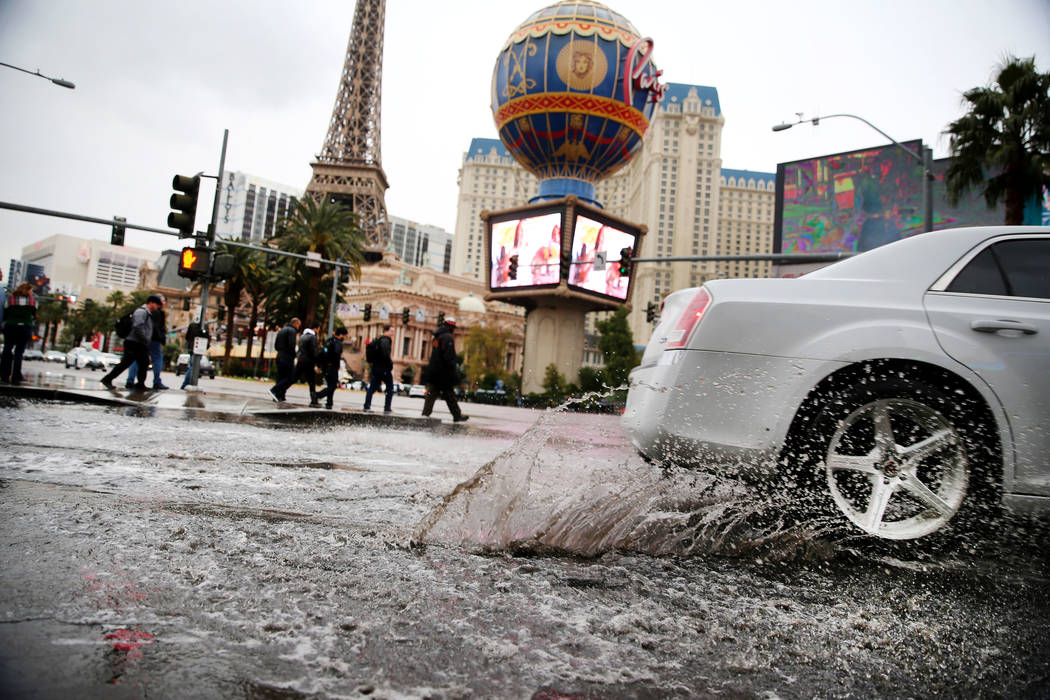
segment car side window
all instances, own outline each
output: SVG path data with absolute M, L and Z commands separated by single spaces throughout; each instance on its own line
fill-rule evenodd
M 947 288 L 948 292 L 1050 299 L 1050 239 L 1018 239 L 998 243 L 988 247 L 976 256 L 955 278 Z

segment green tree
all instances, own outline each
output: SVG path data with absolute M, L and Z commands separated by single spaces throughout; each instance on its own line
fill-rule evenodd
M 320 253 L 322 258 L 333 260 L 344 260 L 351 265 L 350 275 L 354 279 L 359 279 L 365 241 L 364 235 L 358 225 L 356 215 L 343 205 L 325 199 L 319 202 L 309 196 L 297 201 L 291 216 L 283 220 L 280 225 L 280 234 L 275 240 L 278 247 L 282 250 L 299 254 Z M 285 265 L 293 271 L 296 277 L 305 280 L 305 286 L 298 288 L 294 298 L 298 300 L 296 314 L 308 325 L 321 316 L 319 306 L 323 278 L 335 271 L 321 267 L 313 268 L 307 267 L 305 261 L 296 260 Z M 335 299 L 325 299 L 329 304 L 336 303 Z
M 974 188 L 981 190 L 990 209 L 1000 201 L 1005 201 L 1005 225 L 1019 225 L 1023 223 L 1025 203 L 1041 194 L 1043 186 L 1050 186 L 1050 73 L 1038 73 L 1034 58 L 1022 59 L 1010 55 L 998 69 L 994 85 L 970 89 L 963 96 L 969 112 L 950 124 L 945 133 L 950 135 L 951 161 L 946 174 L 946 186 L 949 202 L 956 206 L 962 194 Z
M 586 366 L 581 366 L 578 371 L 578 382 L 580 390 L 585 393 L 603 393 L 605 388 L 604 381 L 604 373 L 602 369 Z
M 217 246 L 217 254 L 233 255 L 234 262 L 231 274 L 224 282 L 224 303 L 226 310 L 226 317 L 225 321 L 227 330 L 224 354 L 224 360 L 229 361 L 235 334 L 235 321 L 237 309 L 241 304 L 246 292 L 250 295 L 248 283 L 262 263 L 262 254 L 244 247 L 225 245 L 220 241 Z M 248 352 L 250 352 L 254 334 L 254 327 L 257 304 L 253 309 L 253 317 L 249 323 Z
M 490 326 L 483 327 L 479 325 L 470 326 L 464 341 L 464 349 L 466 357 L 465 371 L 471 386 L 482 384 L 484 379 L 487 375 L 493 375 L 492 385 L 496 379 L 506 378 L 507 373 L 505 367 L 506 355 L 509 335 L 506 331 Z
M 618 387 L 625 384 L 630 370 L 638 364 L 638 355 L 627 320 L 627 312 L 625 307 L 620 307 L 607 319 L 597 322 L 596 327 L 600 334 L 598 345 L 605 362 L 606 382 L 613 387 Z
M 36 320 L 45 324 L 45 328 L 41 347 L 41 351 L 46 351 L 49 340 L 52 345 L 55 343 L 55 339 L 59 323 L 67 316 L 67 311 L 66 302 L 61 302 L 54 299 L 49 299 L 41 302 L 38 306 L 36 316 Z
M 555 364 L 551 363 L 546 367 L 544 378 L 542 385 L 546 393 L 551 399 L 559 401 L 565 397 L 567 393 L 567 386 L 565 377 L 559 372 Z

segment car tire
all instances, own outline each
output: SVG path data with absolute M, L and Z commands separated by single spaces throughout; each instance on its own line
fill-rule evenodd
M 985 506 L 989 479 L 998 451 L 989 422 L 978 402 L 946 387 L 942 389 L 925 379 L 893 370 L 872 370 L 820 392 L 809 404 L 805 420 L 796 422 L 790 448 L 781 463 L 795 465 L 804 484 L 815 487 L 819 510 L 845 520 L 874 539 L 884 541 L 935 540 L 958 528 Z

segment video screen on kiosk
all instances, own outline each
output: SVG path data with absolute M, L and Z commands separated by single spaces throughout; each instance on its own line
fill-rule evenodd
M 576 216 L 572 240 L 570 269 L 568 282 L 570 286 L 622 301 L 626 299 L 629 287 L 629 277 L 620 275 L 619 270 L 620 253 L 623 248 L 630 248 L 633 252 L 635 244 L 635 234 L 580 214 Z M 604 253 L 606 261 L 604 269 L 595 269 L 595 258 L 597 253 Z
M 490 222 L 491 248 L 491 267 L 490 290 L 559 284 L 560 277 L 562 210 L 548 212 L 539 212 L 530 216 Z M 513 264 L 513 257 L 517 255 L 517 266 Z

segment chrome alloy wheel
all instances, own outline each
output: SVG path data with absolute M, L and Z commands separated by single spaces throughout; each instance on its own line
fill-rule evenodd
M 830 493 L 839 511 L 865 532 L 883 539 L 905 540 L 923 537 L 943 527 L 958 511 L 967 493 L 968 461 L 964 442 L 954 426 L 938 411 L 922 403 L 909 399 L 892 398 L 873 400 L 849 414 L 839 425 L 829 443 L 825 461 L 825 472 Z

